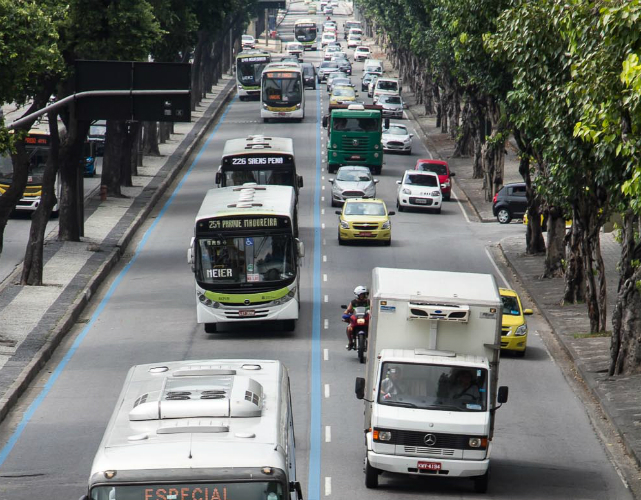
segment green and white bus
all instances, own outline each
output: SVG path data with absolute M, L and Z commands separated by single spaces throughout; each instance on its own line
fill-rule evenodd
M 251 182 L 263 185 L 283 185 L 293 187 L 298 197 L 299 189 L 303 187 L 303 178 L 297 174 L 294 153 L 293 140 L 289 138 L 260 135 L 253 135 L 245 138 L 229 139 L 225 144 L 219 168 L 214 181 L 221 187 L 236 186 Z
M 260 80 L 262 72 L 265 66 L 271 62 L 271 57 L 270 53 L 262 50 L 255 49 L 253 50 L 246 50 L 239 53 L 236 57 L 236 68 L 237 92 L 240 99 L 242 101 L 252 98 L 260 98 Z
M 88 484 L 88 492 L 82 500 L 302 500 L 301 487 L 296 474 L 295 440 L 288 370 L 279 361 L 247 359 L 208 359 L 164 362 L 134 366 L 130 369 L 93 462 Z
M 275 118 L 295 119 L 300 122 L 305 118 L 305 96 L 303 78 L 303 71 L 300 65 L 294 62 L 279 62 L 267 65 L 263 70 L 261 78 L 261 116 L 265 122 Z
M 312 19 L 307 18 L 296 20 L 294 26 L 294 39 L 302 44 L 305 50 L 317 50 L 317 46 L 316 42 L 317 36 L 317 25 Z
M 285 331 L 293 331 L 299 315 L 299 281 L 300 261 L 304 255 L 304 245 L 297 237 L 297 213 L 295 192 L 291 186 L 245 184 L 240 186 L 213 189 L 208 191 L 195 220 L 195 230 L 188 252 L 188 261 L 195 276 L 197 322 L 204 324 L 206 333 L 215 333 L 219 324 L 276 321 L 282 321 Z

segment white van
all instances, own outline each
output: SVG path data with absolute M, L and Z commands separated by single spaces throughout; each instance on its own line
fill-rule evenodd
M 383 65 L 382 61 L 374 59 L 369 59 L 364 63 L 363 70 L 364 73 L 368 72 L 374 73 L 380 76 L 383 74 Z
M 352 36 L 353 35 L 358 35 L 362 37 L 363 36 L 363 32 L 362 29 L 354 27 L 355 28 L 350 28 L 349 32 L 348 33 L 348 38 Z
M 398 79 L 386 78 L 378 78 L 373 89 L 372 95 L 374 103 L 377 103 L 378 99 L 383 95 L 400 95 L 401 90 L 402 88 L 400 84 Z

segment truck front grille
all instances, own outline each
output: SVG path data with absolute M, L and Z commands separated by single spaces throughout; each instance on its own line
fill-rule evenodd
M 369 150 L 369 137 L 342 137 L 342 149 L 348 151 L 365 151 Z

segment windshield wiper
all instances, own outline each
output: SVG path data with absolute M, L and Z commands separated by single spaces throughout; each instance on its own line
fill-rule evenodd
M 418 406 L 413 403 L 407 402 L 398 401 L 394 401 L 390 402 L 391 401 L 386 401 L 385 404 L 395 406 L 401 406 L 411 408 L 418 408 Z

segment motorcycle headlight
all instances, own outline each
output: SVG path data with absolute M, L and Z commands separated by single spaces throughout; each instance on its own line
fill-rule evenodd
M 391 227 L 391 221 L 387 220 L 389 221 L 384 222 L 381 227 L 383 229 L 390 229 Z
M 340 227 L 344 229 L 349 229 L 349 223 L 347 221 L 341 220 L 340 221 Z
M 522 324 L 524 325 L 520 325 L 514 332 L 514 335 L 517 336 L 525 336 L 527 333 L 527 326 L 526 324 Z
M 411 194 L 411 190 L 408 188 L 403 188 L 402 191 L 403 195 L 404 194 L 410 195 Z

